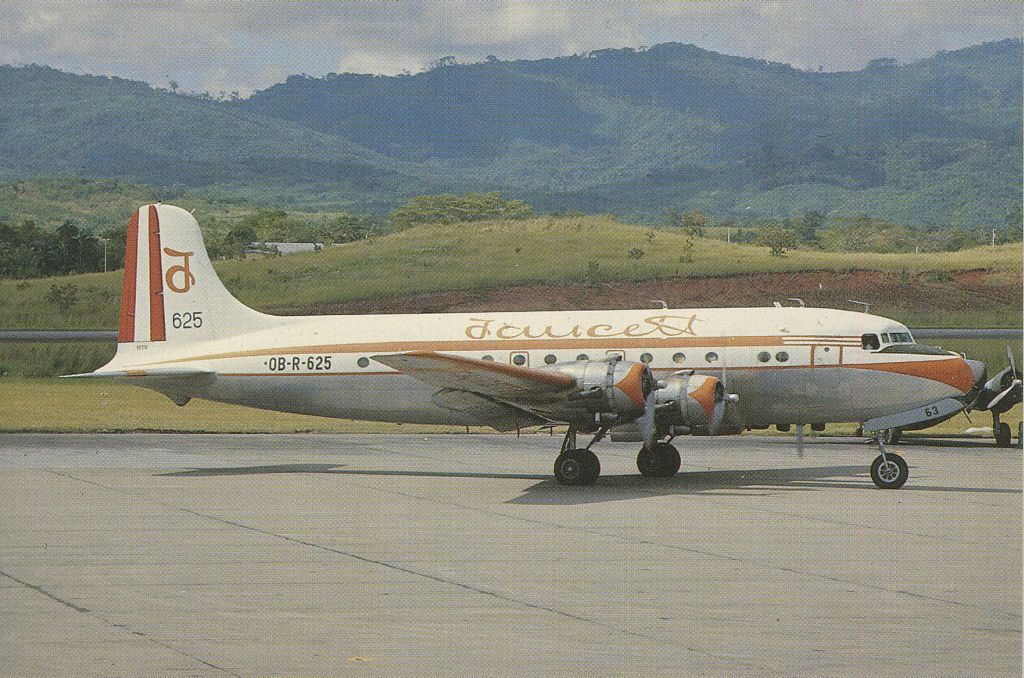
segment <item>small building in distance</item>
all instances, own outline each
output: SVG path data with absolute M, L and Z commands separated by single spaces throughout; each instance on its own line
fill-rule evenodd
M 323 250 L 324 245 L 320 243 L 284 242 L 251 242 L 246 245 L 244 252 L 246 258 L 262 256 L 292 254 L 302 252 L 311 252 Z

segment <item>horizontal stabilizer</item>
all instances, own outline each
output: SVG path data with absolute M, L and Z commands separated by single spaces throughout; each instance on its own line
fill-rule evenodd
M 69 378 L 108 379 L 145 387 L 161 393 L 179 405 L 184 405 L 193 397 L 199 396 L 212 384 L 216 381 L 217 376 L 214 372 L 190 369 L 166 369 L 140 370 L 105 371 L 68 375 L 64 375 L 60 378 Z

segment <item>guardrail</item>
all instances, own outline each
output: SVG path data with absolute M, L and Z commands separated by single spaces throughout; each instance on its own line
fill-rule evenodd
M 117 337 L 117 332 L 113 330 L 0 330 L 0 342 L 66 343 L 71 342 L 115 342 Z M 1020 340 L 1024 339 L 1024 329 L 975 329 L 953 328 L 924 328 L 911 330 L 915 338 L 950 338 Z
M 47 343 L 88 342 L 116 342 L 118 332 L 111 330 L 0 330 L 0 342 L 24 342 Z

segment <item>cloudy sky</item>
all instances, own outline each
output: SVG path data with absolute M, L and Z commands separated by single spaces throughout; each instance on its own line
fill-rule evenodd
M 833 70 L 858 69 L 873 57 L 892 56 L 904 62 L 985 41 L 1021 36 L 1023 10 L 1020 2 L 975 0 L 910 0 L 640 1 L 602 0 L 569 2 L 547 1 L 383 0 L 379 2 L 99 2 L 4 0 L 0 5 L 0 62 L 11 64 L 41 63 L 72 72 L 117 75 L 166 86 L 170 79 L 193 91 L 248 93 L 268 86 L 293 73 L 320 75 L 330 72 L 394 73 L 419 70 L 439 57 L 454 56 L 460 61 L 478 61 L 492 54 L 504 59 L 563 55 L 610 47 L 647 46 L 668 41 L 686 42 L 720 52 L 785 62 L 801 68 Z

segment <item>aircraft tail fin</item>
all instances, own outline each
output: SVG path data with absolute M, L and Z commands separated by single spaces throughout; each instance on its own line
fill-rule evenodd
M 124 271 L 118 335 L 119 350 L 126 345 L 156 342 L 191 342 L 211 340 L 249 332 L 271 324 L 274 319 L 247 307 L 233 297 L 222 284 L 208 256 L 198 222 L 188 211 L 171 205 L 151 204 L 140 208 L 132 215 L 127 229 Z

